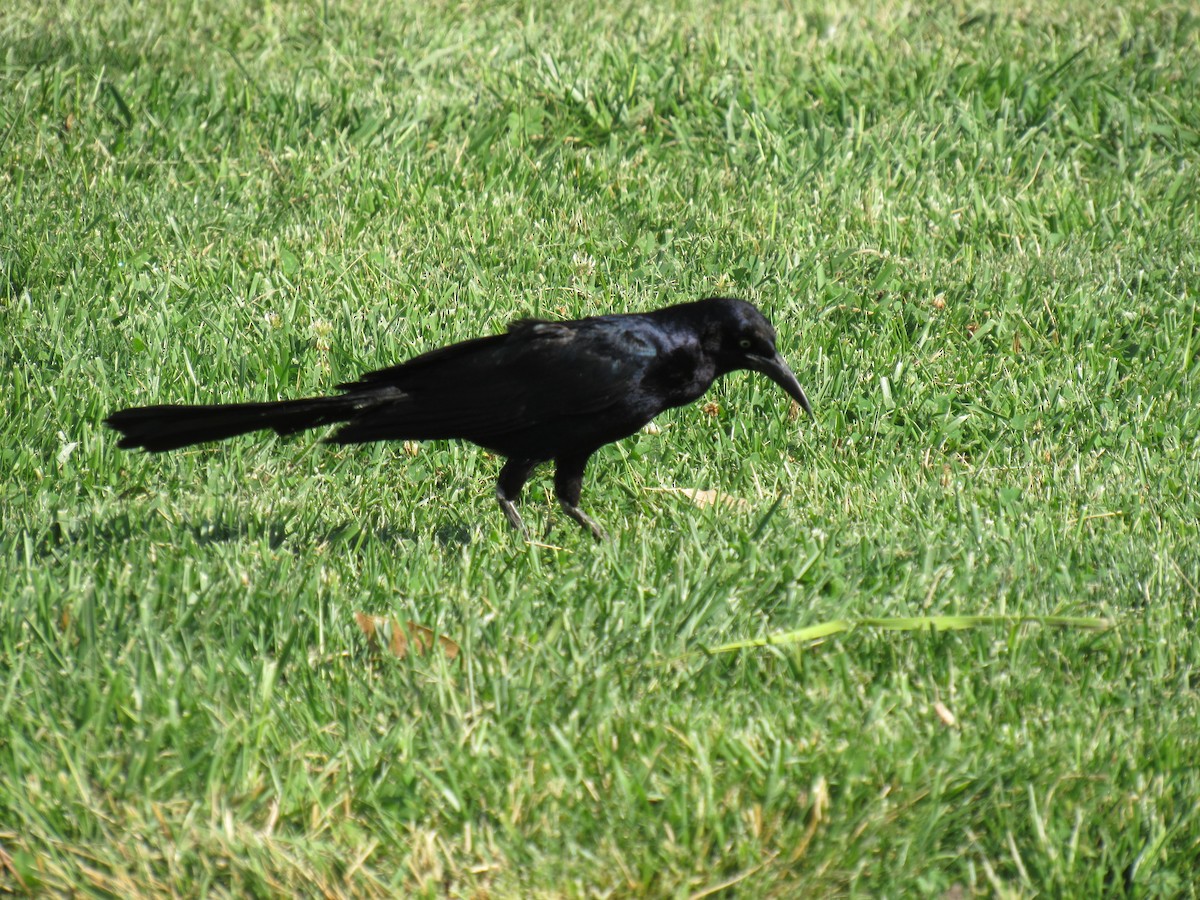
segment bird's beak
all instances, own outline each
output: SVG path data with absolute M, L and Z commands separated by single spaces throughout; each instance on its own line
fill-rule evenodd
M 764 374 L 778 385 L 802 407 L 809 417 L 814 417 L 811 406 L 803 390 L 795 376 L 781 356 L 777 353 L 772 357 L 750 354 L 746 356 L 746 368 Z

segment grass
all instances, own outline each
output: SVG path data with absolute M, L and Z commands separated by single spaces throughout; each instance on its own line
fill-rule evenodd
M 0 889 L 30 894 L 460 896 L 1193 895 L 1200 862 L 1200 404 L 1196 297 L 1200 278 L 1200 20 L 1186 5 L 1063 3 L 997 8 L 917 3 L 427 4 L 13 2 L 0 17 L 0 282 L 5 419 L 0 462 Z M 121 452 L 99 420 L 121 405 L 302 396 L 451 340 L 500 330 L 510 318 L 642 309 L 718 292 L 743 296 L 766 308 L 819 415 L 815 427 L 789 417 L 787 399 L 762 377 L 731 375 L 708 398 L 594 458 L 583 498 L 614 538 L 597 547 L 549 503 L 546 473 L 530 485 L 522 511 L 545 547 L 516 540 L 491 499 L 498 461 L 467 445 L 345 448 L 262 436 L 155 457 Z M 843 619 L 1047 615 L 1109 618 L 1110 632 L 1004 627 L 912 634 L 860 629 L 825 643 L 754 648 L 708 658 L 699 650 Z M 452 637 L 463 652 L 390 658 L 372 651 L 354 621 L 358 612 L 412 620 Z M 695 487 L 745 501 L 701 508 L 679 490 Z

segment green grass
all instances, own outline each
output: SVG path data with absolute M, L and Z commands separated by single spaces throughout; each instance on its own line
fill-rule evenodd
M 14 2 L 0 14 L 0 350 L 3 363 L 0 523 L 0 891 L 97 895 L 680 896 L 727 886 L 724 896 L 924 895 L 1195 896 L 1200 860 L 1200 325 L 1200 18 L 1185 5 L 1064 3 L 1001 7 L 895 3 L 467 4 Z M 593 459 L 583 501 L 614 537 L 597 546 L 549 502 L 546 472 L 529 485 L 522 513 L 545 547 L 521 543 L 491 498 L 498 460 L 467 444 L 346 448 L 261 436 L 155 457 L 119 451 L 99 420 L 125 404 L 300 397 L 446 342 L 497 331 L 511 318 L 637 310 L 722 292 L 762 305 L 819 414 L 816 426 L 789 417 L 787 398 L 762 377 L 734 374 L 711 393 L 720 410 L 682 409 Z M 975 615 L 1105 617 L 1112 631 L 996 627 L 937 634 L 859 630 L 821 644 L 767 647 L 708 657 L 700 649 L 839 620 Z M 356 629 L 356 611 L 414 620 L 453 637 L 463 656 L 379 657 Z M 702 508 L 667 487 L 717 490 L 745 504 Z

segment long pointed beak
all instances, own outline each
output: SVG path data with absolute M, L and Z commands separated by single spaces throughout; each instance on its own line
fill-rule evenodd
M 810 404 L 803 390 L 795 376 L 781 356 L 777 352 L 774 357 L 770 357 L 748 354 L 746 358 L 746 368 L 762 373 L 768 377 L 778 385 L 801 406 L 809 417 L 815 418 Z

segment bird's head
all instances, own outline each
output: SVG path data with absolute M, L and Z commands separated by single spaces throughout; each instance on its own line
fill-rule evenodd
M 811 405 L 796 378 L 776 348 L 776 334 L 771 324 L 756 307 L 745 301 L 728 298 L 712 298 L 701 302 L 712 316 L 716 327 L 711 339 L 715 340 L 719 373 L 724 373 L 737 370 L 750 370 L 764 374 L 778 385 L 801 406 L 809 416 L 813 416 Z

